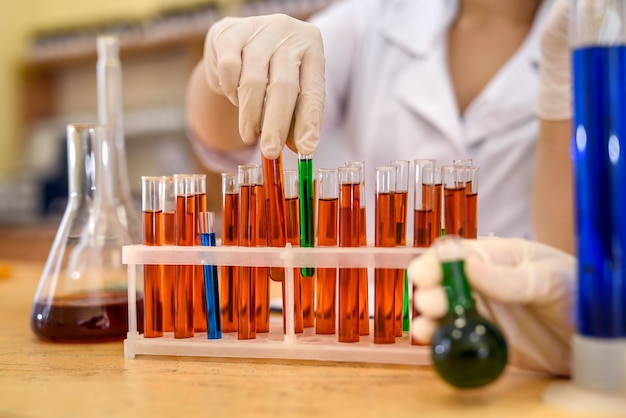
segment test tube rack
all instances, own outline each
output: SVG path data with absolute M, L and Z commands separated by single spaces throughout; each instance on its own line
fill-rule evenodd
M 408 331 L 398 338 L 395 344 L 374 344 L 372 326 L 368 336 L 361 336 L 360 341 L 355 343 L 339 343 L 336 335 L 317 335 L 313 329 L 305 329 L 305 333 L 295 334 L 294 329 L 293 306 L 293 268 L 303 267 L 370 268 L 406 268 L 411 260 L 422 253 L 424 249 L 408 247 L 382 248 L 367 246 L 355 248 L 324 247 L 308 248 L 237 247 L 229 246 L 206 247 L 200 246 L 157 246 L 129 245 L 122 248 L 122 262 L 128 266 L 128 305 L 129 331 L 124 344 L 124 355 L 128 360 L 140 355 L 278 359 L 414 365 L 430 365 L 430 347 L 411 345 Z M 257 338 L 252 340 L 237 340 L 237 333 L 223 333 L 220 340 L 207 340 L 206 332 L 196 333 L 193 338 L 175 339 L 172 333 L 164 333 L 164 337 L 146 338 L 137 331 L 136 296 L 137 292 L 138 266 L 151 265 L 205 265 L 285 267 L 285 312 L 286 332 L 283 334 L 282 317 L 273 318 L 269 333 L 257 333 Z

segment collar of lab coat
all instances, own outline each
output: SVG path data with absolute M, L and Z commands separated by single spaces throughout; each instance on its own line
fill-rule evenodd
M 378 31 L 390 43 L 412 57 L 411 61 L 398 77 L 398 98 L 405 106 L 440 130 L 456 147 L 460 155 L 464 155 L 468 147 L 484 140 L 494 133 L 504 131 L 535 117 L 534 103 L 538 78 L 540 25 L 552 1 L 544 0 L 541 5 L 529 34 L 518 50 L 490 81 L 468 107 L 463 116 L 459 118 L 459 112 L 447 65 L 447 31 L 458 12 L 459 0 L 388 0 L 387 7 L 383 7 Z

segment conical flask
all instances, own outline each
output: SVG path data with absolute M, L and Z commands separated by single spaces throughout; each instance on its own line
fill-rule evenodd
M 109 165 L 111 155 L 114 151 L 107 137 L 107 131 L 104 126 L 91 124 L 76 124 L 67 126 L 67 139 L 69 186 L 68 202 L 36 291 L 31 317 L 31 329 L 40 338 L 57 341 L 102 341 L 124 339 L 128 329 L 127 268 L 122 264 L 121 247 L 132 243 L 130 235 L 119 219 L 112 197 L 113 173 Z M 138 325 L 143 324 L 142 313 L 138 308 Z M 142 305 L 141 297 L 137 297 L 139 309 Z
M 128 175 L 126 154 L 123 115 L 122 72 L 121 63 L 119 57 L 119 40 L 116 36 L 108 35 L 102 35 L 97 38 L 97 50 L 98 56 L 96 68 L 97 74 L 98 122 L 108 127 L 110 142 L 112 149 L 109 156 L 113 179 L 112 199 L 119 219 L 129 232 L 133 243 L 142 244 L 142 224 L 139 207 L 132 199 Z

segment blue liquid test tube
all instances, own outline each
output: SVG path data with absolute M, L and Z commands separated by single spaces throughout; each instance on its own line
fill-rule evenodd
M 626 160 L 622 152 L 626 147 L 626 34 L 622 29 L 626 21 L 624 2 L 594 2 L 587 0 L 569 0 L 569 42 L 571 53 L 573 108 L 572 135 L 570 153 L 573 163 L 575 186 L 574 192 L 576 239 L 578 262 L 576 292 L 576 332 L 572 340 L 571 383 L 551 385 L 543 396 L 546 401 L 568 409 L 585 410 L 590 416 L 594 412 L 612 412 L 622 416 L 626 408 L 626 264 L 623 259 L 626 246 Z
M 218 275 L 218 270 L 216 265 L 204 265 L 204 274 L 205 294 L 207 310 L 206 309 L 207 327 L 207 339 L 222 339 L 220 314 L 219 313 L 220 305 L 219 298 Z M 216 247 L 215 222 L 215 212 L 200 212 L 198 215 L 198 225 L 202 246 Z

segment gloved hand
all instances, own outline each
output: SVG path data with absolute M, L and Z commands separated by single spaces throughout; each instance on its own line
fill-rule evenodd
M 519 239 L 486 238 L 477 240 L 462 240 L 463 250 L 465 254 L 465 271 L 471 286 L 479 313 L 499 326 L 508 342 L 510 363 L 521 368 L 558 375 L 570 375 L 570 342 L 574 329 L 573 311 L 575 294 L 576 260 L 571 255 L 540 243 Z M 436 248 L 432 248 L 409 264 L 408 275 L 415 285 L 414 304 L 422 315 L 413 320 L 413 337 L 423 343 L 429 343 L 437 327 L 437 321 L 447 313 L 448 302 L 442 287 L 442 269 L 437 257 Z
M 572 104 L 570 58 L 570 51 L 568 41 L 569 13 L 569 0 L 556 0 L 552 7 L 544 24 L 541 40 L 540 82 L 536 105 L 537 112 L 539 117 L 546 120 L 565 120 L 571 118 L 572 110 Z
M 312 153 L 318 144 L 325 96 L 325 61 L 321 36 L 317 26 L 283 15 L 277 14 L 240 18 L 226 17 L 212 25 L 206 37 L 203 61 L 206 78 L 211 90 L 228 98 L 235 106 L 239 106 L 239 131 L 244 143 L 254 144 L 261 133 L 261 151 L 267 158 L 276 159 L 284 147 L 292 128 L 294 137 L 287 143 L 293 150 L 307 155 Z

